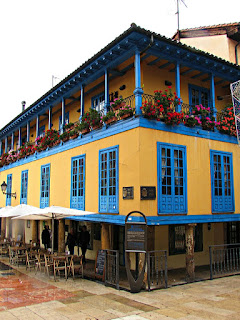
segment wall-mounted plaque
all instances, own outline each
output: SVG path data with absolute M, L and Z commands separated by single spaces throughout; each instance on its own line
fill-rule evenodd
M 141 186 L 140 188 L 141 200 L 155 200 L 156 198 L 156 187 L 154 186 Z
M 124 200 L 129 199 L 134 199 L 134 187 L 123 187 L 123 198 Z

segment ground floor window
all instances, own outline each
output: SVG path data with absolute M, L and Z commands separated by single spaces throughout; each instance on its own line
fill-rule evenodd
M 170 225 L 169 228 L 169 255 L 181 254 L 185 254 L 186 250 L 185 241 L 185 225 Z M 194 249 L 195 253 L 203 250 L 203 235 L 202 224 L 197 224 L 195 228 L 194 229 L 194 240 L 195 242 Z
M 229 244 L 233 244 L 240 243 L 240 222 L 228 222 L 227 225 L 227 243 Z

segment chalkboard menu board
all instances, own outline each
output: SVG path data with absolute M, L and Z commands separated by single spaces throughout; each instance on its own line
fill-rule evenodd
M 105 250 L 98 250 L 95 262 L 95 278 L 98 278 L 104 280 L 105 272 L 105 270 L 106 254 Z
M 146 251 L 146 242 L 147 232 L 146 225 L 144 224 L 131 224 L 129 223 L 125 225 L 125 246 L 126 250 L 134 251 L 138 252 L 139 251 Z

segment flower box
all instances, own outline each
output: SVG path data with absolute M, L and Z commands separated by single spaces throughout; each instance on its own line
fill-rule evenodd
M 118 120 L 116 116 L 113 117 L 108 119 L 104 121 L 107 126 L 108 124 L 116 122 Z

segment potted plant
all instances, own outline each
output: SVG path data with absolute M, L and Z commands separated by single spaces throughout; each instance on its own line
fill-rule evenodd
M 154 104 L 151 102 L 147 102 L 146 100 L 141 108 L 140 108 L 143 112 L 144 117 L 150 119 L 155 119 L 159 120 L 162 119 L 163 114 L 164 110 L 162 106 L 160 106 L 157 104 L 156 103 Z
M 170 112 L 170 111 L 166 113 L 163 116 L 163 121 L 168 125 L 179 125 L 181 121 L 182 123 L 183 117 L 183 113 L 179 112 Z
M 64 143 L 65 142 L 69 140 L 69 132 L 66 131 L 64 132 L 60 135 L 60 141 L 61 139 Z
M 195 127 L 197 125 L 201 125 L 202 123 L 201 124 L 201 119 L 198 117 L 194 115 L 190 115 L 192 114 L 188 115 L 185 115 L 183 121 L 185 126 L 191 127 Z
M 192 108 L 191 112 L 193 115 L 197 115 L 205 117 L 205 116 L 209 115 L 210 111 L 210 109 L 208 106 L 207 108 L 203 106 L 201 104 L 199 105 L 192 106 Z
M 93 130 L 94 130 L 98 128 L 102 127 L 102 122 L 100 113 L 96 110 L 94 109 L 90 109 L 90 110 L 87 114 L 87 123 L 88 121 L 90 125 L 92 129 Z
M 235 115 L 234 117 L 233 105 L 231 103 L 230 105 L 226 106 L 222 112 L 221 113 L 219 118 L 219 122 L 216 123 L 217 129 L 222 133 L 231 135 L 236 137 Z
M 123 100 L 123 98 L 115 98 L 113 102 L 110 102 L 110 105 L 113 111 L 115 111 L 119 109 L 120 107 L 125 106 L 125 104 Z
M 168 89 L 163 90 L 165 91 L 159 90 L 155 90 L 154 93 L 154 97 L 155 105 L 163 108 L 165 113 L 167 113 L 169 110 L 170 107 L 173 111 L 175 111 L 177 106 L 181 104 L 181 100 L 176 94 L 176 92 L 172 93 L 171 86 L 168 86 Z
M 90 132 L 90 126 L 88 122 L 83 120 L 82 120 L 80 124 L 77 126 L 77 130 L 81 132 L 81 134 L 84 134 Z
M 79 136 L 79 132 L 77 128 L 75 128 L 69 131 L 69 135 L 70 139 L 74 139 L 78 137 Z
M 117 118 L 114 111 L 111 110 L 107 112 L 107 114 L 102 117 L 102 121 L 106 124 L 111 124 L 109 123 L 116 122 L 117 120 Z
M 74 127 L 74 123 L 70 122 L 69 123 L 64 125 L 64 130 L 68 131 L 73 129 Z
M 215 118 L 213 115 L 211 118 L 207 117 L 202 117 L 201 122 L 202 120 L 202 127 L 204 130 L 213 131 L 214 131 L 215 125 Z
M 129 106 L 123 106 L 119 109 L 118 116 L 121 118 L 119 119 L 124 119 L 129 117 L 133 115 L 134 110 L 128 105 Z

